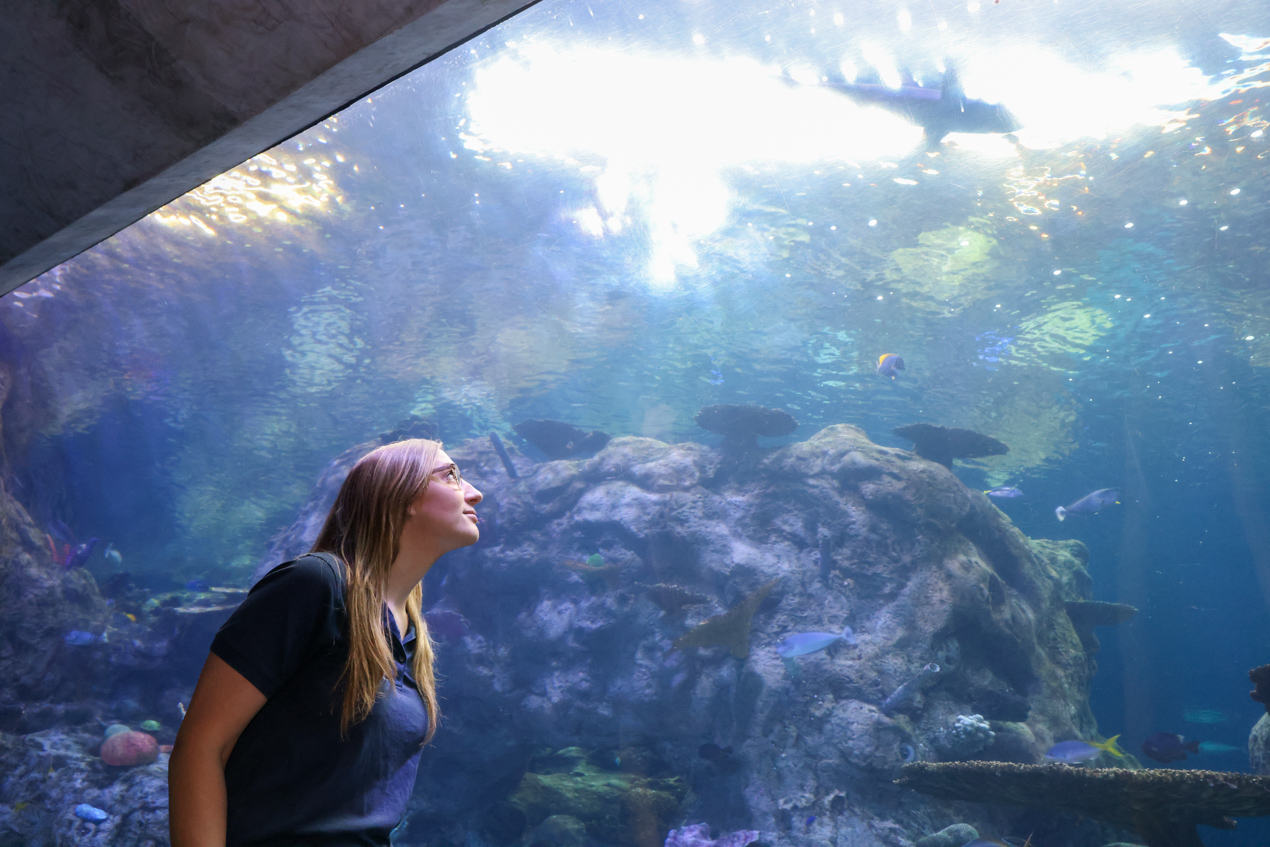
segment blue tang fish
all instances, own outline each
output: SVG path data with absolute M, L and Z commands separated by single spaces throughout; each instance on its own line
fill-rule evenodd
M 89 822 L 98 823 L 105 821 L 110 817 L 107 812 L 88 804 L 81 803 L 74 808 L 74 814 L 81 819 Z
M 777 653 L 783 658 L 787 659 L 808 654 L 822 650 L 840 640 L 853 645 L 857 643 L 853 631 L 847 625 L 841 633 L 811 632 L 794 634 L 787 637 L 776 647 Z
M 1024 496 L 1022 491 L 1018 488 L 1013 486 L 1003 486 L 982 492 L 990 497 L 999 498 L 1015 498 Z
M 1049 749 L 1045 755 L 1045 761 L 1068 764 L 1077 764 L 1095 760 L 1104 753 L 1109 753 L 1119 758 L 1124 758 L 1125 754 L 1117 747 L 1116 740 L 1121 736 L 1117 735 L 1103 742 L 1090 742 L 1075 740 L 1060 742 Z
M 1067 507 L 1058 506 L 1055 511 L 1059 520 L 1063 521 L 1068 514 L 1095 514 L 1105 507 L 1118 502 L 1120 492 L 1119 488 L 1108 488 L 1094 491 Z
M 905 370 L 905 364 L 903 359 L 899 356 L 895 354 L 884 354 L 878 358 L 877 373 L 882 376 L 891 378 L 893 380 L 896 378 L 898 371 Z
M 67 645 L 74 646 L 86 646 L 94 643 L 99 640 L 97 636 L 89 632 L 77 630 L 72 630 L 64 636 L 64 641 Z

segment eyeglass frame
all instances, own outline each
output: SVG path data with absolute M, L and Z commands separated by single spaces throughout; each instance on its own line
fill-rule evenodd
M 433 475 L 443 472 L 453 472 L 455 479 L 454 483 L 448 480 L 448 473 L 443 479 L 443 483 L 452 488 L 460 492 L 464 490 L 464 479 L 460 470 L 456 463 L 452 463 L 432 470 Z

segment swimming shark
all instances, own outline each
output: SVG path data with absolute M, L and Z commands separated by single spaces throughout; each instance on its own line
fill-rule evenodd
M 879 84 L 848 82 L 842 79 L 825 81 L 819 84 L 846 96 L 858 103 L 876 105 L 896 113 L 924 129 L 928 146 L 934 148 L 950 132 L 980 133 L 1011 133 L 1021 128 L 1019 121 L 1005 106 L 966 97 L 955 68 L 949 67 L 939 89 L 912 84 L 894 88 Z

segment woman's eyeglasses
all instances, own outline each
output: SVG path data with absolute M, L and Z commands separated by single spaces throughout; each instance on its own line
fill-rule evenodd
M 455 489 L 461 491 L 463 490 L 463 478 L 456 464 L 451 465 L 436 469 L 433 473 L 442 475 L 442 479 L 446 484 Z

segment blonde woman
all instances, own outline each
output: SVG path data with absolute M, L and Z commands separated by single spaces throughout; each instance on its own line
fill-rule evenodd
M 438 716 L 432 646 L 421 609 L 423 577 L 441 555 L 479 540 L 475 506 L 483 498 L 435 441 L 413 439 L 380 447 L 359 460 L 344 482 L 310 554 L 272 569 L 256 586 L 216 635 L 172 751 L 169 767 L 170 826 L 172 847 L 336 847 L 389 844 L 389 834 L 403 819 L 415 781 L 421 750 L 436 730 Z

